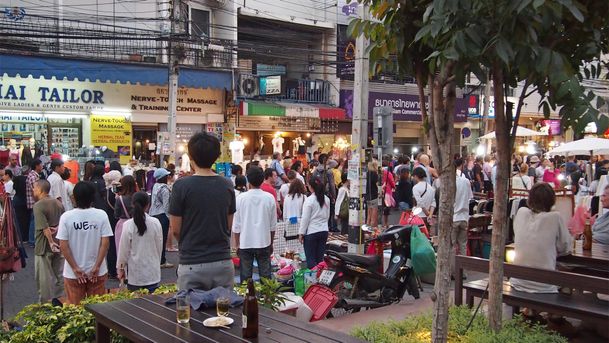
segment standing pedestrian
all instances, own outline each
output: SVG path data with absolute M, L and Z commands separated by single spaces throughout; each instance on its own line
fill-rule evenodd
M 11 170 L 7 169 L 6 168 L 2 177 L 2 181 L 5 191 L 11 199 L 13 199 L 15 194 L 13 178 L 13 174 Z
M 247 176 L 250 186 L 250 190 L 239 197 L 236 201 L 236 210 L 232 227 L 240 261 L 240 281 L 243 282 L 252 277 L 254 258 L 257 262 L 260 277 L 270 279 L 272 275 L 270 258 L 273 251 L 273 243 L 277 221 L 277 214 L 276 203 L 270 194 L 261 190 L 260 186 L 264 179 L 264 173 L 260 167 L 252 167 L 247 171 Z
M 49 196 L 54 199 L 56 199 L 61 202 L 64 208 L 69 208 L 68 203 L 69 200 L 67 194 L 65 185 L 62 176 L 65 171 L 64 164 L 62 160 L 58 159 L 53 159 L 50 166 L 52 172 L 47 179 L 50 184 L 50 189 Z
M 428 178 L 425 172 L 422 168 L 418 167 L 413 170 L 413 176 L 416 183 L 412 188 L 413 195 L 416 205 L 422 209 L 422 212 L 419 216 L 425 221 L 427 226 L 429 227 L 431 223 L 433 214 L 436 207 L 435 190 L 433 186 L 427 182 Z
M 114 209 L 114 215 L 117 220 L 116 226 L 114 231 L 115 233 L 115 246 L 120 247 L 120 239 L 122 235 L 122 227 L 125 221 L 131 218 L 133 208 L 131 204 L 131 198 L 136 191 L 137 193 L 137 187 L 136 182 L 133 176 L 127 175 L 120 178 L 120 185 L 118 189 L 118 196 L 116 197 Z
M 144 192 L 137 192 L 132 196 L 133 212 L 133 218 L 128 220 L 124 223 L 121 241 L 118 251 L 117 266 L 119 280 L 128 280 L 127 287 L 129 291 L 133 291 L 145 289 L 152 293 L 158 288 L 161 278 L 161 265 L 162 254 L 164 250 L 164 236 L 162 225 L 157 218 L 151 216 L 145 213 L 150 206 L 150 202 L 148 194 Z
M 467 255 L 467 234 L 469 218 L 469 203 L 473 196 L 470 183 L 468 179 L 462 176 L 462 171 L 464 163 L 463 159 L 459 158 L 454 161 L 456 169 L 456 188 L 454 204 L 453 224 L 451 234 L 452 246 L 458 249 L 458 254 L 463 255 Z M 455 256 L 457 252 L 454 252 L 451 260 L 453 268 L 455 265 Z
M 235 196 L 237 197 L 242 193 L 246 192 L 247 190 L 247 181 L 246 177 L 242 175 L 237 175 L 234 181 L 235 187 Z
M 335 212 L 334 214 L 338 223 L 340 227 L 340 233 L 344 235 L 348 233 L 349 219 L 348 220 L 349 204 L 349 195 L 350 181 L 347 177 L 347 173 L 343 173 L 341 177 L 341 181 L 340 186 L 338 190 L 337 200 L 335 206 Z
M 54 305 L 61 305 L 59 299 L 63 294 L 64 290 L 62 272 L 64 259 L 60 253 L 59 245 L 54 236 L 57 232 L 57 228 L 60 218 L 64 211 L 62 204 L 49 196 L 51 186 L 47 180 L 38 180 L 34 186 L 34 195 L 38 201 L 34 204 L 33 210 L 35 223 L 35 235 L 36 239 L 35 254 L 35 276 L 40 303 L 50 302 Z
M 304 204 L 302 218 L 299 229 L 299 241 L 304 245 L 307 267 L 310 269 L 322 262 L 325 254 L 327 238 L 329 229 L 328 224 L 328 219 L 330 215 L 330 199 L 325 195 L 323 182 L 320 178 L 314 177 L 310 182 L 315 192 L 307 198 Z
M 66 194 L 66 200 L 63 204 L 64 206 L 64 210 L 67 211 L 72 210 L 74 207 L 73 194 L 74 184 L 68 180 L 71 178 L 71 170 L 68 168 L 64 168 L 64 172 L 61 175 Z
M 273 159 L 271 163 L 270 168 L 274 169 L 275 170 L 277 174 L 277 178 L 274 180 L 275 184 L 273 185 L 276 190 L 279 190 L 282 184 L 290 182 L 289 181 L 281 162 L 282 158 L 281 153 L 277 152 L 276 152 L 274 153 L 273 154 Z
M 60 242 L 60 248 L 65 260 L 63 275 L 65 291 L 68 303 L 76 305 L 85 297 L 95 295 L 101 295 L 105 293 L 105 282 L 107 278 L 107 268 L 105 260 L 112 232 L 108 218 L 105 212 L 91 207 L 95 194 L 95 186 L 90 182 L 83 181 L 77 184 L 74 189 L 74 195 L 77 207 L 70 211 L 66 212 L 61 216 L 58 227 L 57 238 Z
M 306 198 L 306 190 L 304 184 L 297 179 L 296 179 L 290 183 L 289 191 L 284 201 L 283 208 L 283 221 L 287 222 L 292 218 L 297 218 L 297 223 L 301 220 L 304 201 Z
M 28 235 L 29 241 L 30 246 L 34 247 L 35 245 L 34 224 L 33 211 L 33 206 L 35 203 L 35 199 L 33 191 L 34 185 L 40 178 L 40 173 L 43 168 L 42 163 L 39 159 L 35 159 L 30 166 L 30 171 L 27 175 L 26 180 L 26 203 L 28 212 L 29 222 L 29 231 Z M 21 238 L 25 240 L 25 237 Z
M 366 186 L 366 191 L 365 198 L 367 206 L 367 210 L 366 223 L 368 226 L 375 227 L 378 225 L 378 198 L 379 194 L 378 189 L 378 163 L 374 160 L 368 163 L 368 168 Z
M 161 224 L 163 241 L 163 247 L 160 260 L 161 268 L 174 268 L 173 264 L 167 262 L 165 249 L 167 242 L 169 231 L 169 207 L 171 191 L 167 183 L 170 172 L 163 168 L 159 168 L 155 170 L 153 177 L 156 181 L 152 189 L 151 202 L 149 214 L 158 220 Z
M 173 235 L 179 241 L 179 264 L 177 272 L 178 278 L 177 282 L 179 290 L 196 289 L 209 290 L 218 286 L 232 288 L 234 281 L 234 268 L 231 257 L 230 248 L 230 235 L 233 217 L 235 210 L 235 195 L 231 181 L 213 172 L 211 167 L 220 155 L 220 143 L 217 138 L 209 134 L 201 132 L 194 135 L 188 142 L 188 153 L 191 167 L 194 171 L 194 175 L 181 178 L 174 183 L 170 201 L 170 225 Z

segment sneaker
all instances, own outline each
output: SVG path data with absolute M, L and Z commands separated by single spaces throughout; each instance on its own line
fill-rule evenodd
M 161 268 L 173 268 L 174 266 L 175 265 L 167 262 L 165 263 L 160 265 Z

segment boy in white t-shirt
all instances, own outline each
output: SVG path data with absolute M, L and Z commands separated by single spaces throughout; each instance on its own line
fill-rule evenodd
M 103 210 L 96 209 L 91 207 L 96 190 L 91 182 L 84 181 L 78 183 L 74 188 L 74 196 L 76 203 L 76 208 L 65 213 L 61 216 L 58 227 L 57 238 L 60 242 L 61 251 L 65 259 L 64 272 L 64 286 L 67 299 L 69 304 L 79 304 L 83 298 L 94 295 L 101 295 L 105 293 L 105 282 L 107 278 L 107 268 L 105 260 L 109 245 L 109 238 L 113 235 L 107 215 Z

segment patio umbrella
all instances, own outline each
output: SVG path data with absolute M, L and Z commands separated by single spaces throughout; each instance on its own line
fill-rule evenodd
M 516 130 L 516 137 L 522 137 L 543 136 L 547 136 L 547 133 L 540 132 L 525 128 L 525 127 L 518 126 Z M 481 137 L 479 138 L 481 139 L 494 139 L 496 138 L 495 131 L 493 131 Z
M 547 153 L 548 156 L 561 155 L 602 155 L 609 154 L 609 139 L 598 138 L 594 137 L 590 137 L 579 140 L 566 143 L 552 150 Z

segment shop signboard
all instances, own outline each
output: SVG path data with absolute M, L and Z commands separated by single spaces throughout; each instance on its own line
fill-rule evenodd
M 374 107 L 393 107 L 394 120 L 399 121 L 413 121 L 418 122 L 422 121 L 421 104 L 417 95 L 405 94 L 374 92 L 369 92 L 368 107 L 368 119 L 372 118 L 373 110 Z M 340 101 L 341 107 L 345 109 L 348 118 L 353 118 L 353 90 L 340 90 Z M 454 118 L 455 122 L 466 122 L 468 111 L 468 99 L 456 98 L 455 113 Z
M 163 114 L 168 113 L 168 102 L 169 98 L 167 87 L 135 84 L 125 84 L 95 81 L 62 80 L 26 77 L 9 77 L 5 74 L 0 79 L 0 110 L 15 110 L 72 113 L 85 113 L 106 111 L 124 113 Z M 177 114 L 201 115 L 224 112 L 224 89 L 178 88 Z
M 347 30 L 348 26 L 339 24 L 337 27 L 337 59 L 336 76 L 341 79 L 346 80 L 354 80 L 355 65 L 354 67 L 356 43 L 355 39 L 348 36 Z M 351 11 L 353 8 L 357 10 L 357 2 L 354 2 L 349 5 L 345 5 L 344 7 L 347 11 Z
M 319 132 L 321 127 L 321 120 L 318 118 L 282 117 L 266 116 L 258 116 L 254 117 L 244 116 L 238 116 L 238 129 L 246 131 L 284 131 L 307 132 Z
M 540 122 L 541 126 L 540 131 L 544 132 L 548 132 L 546 133 L 551 136 L 560 135 L 561 133 L 561 121 L 559 120 L 547 119 Z
M 260 64 L 256 64 L 256 76 L 260 76 L 286 75 L 287 69 L 285 65 L 274 65 L 262 64 L 258 63 Z
M 91 133 L 91 144 L 97 147 L 105 146 L 112 151 L 118 154 L 121 164 L 127 164 L 131 158 L 132 132 L 132 127 L 131 122 L 127 116 L 91 115 L 90 119 Z
M 281 76 L 268 76 L 264 77 L 259 77 L 259 87 L 260 95 L 280 95 L 282 92 L 282 82 Z

